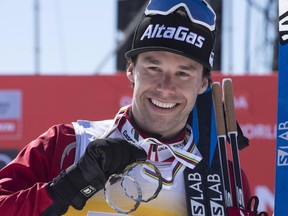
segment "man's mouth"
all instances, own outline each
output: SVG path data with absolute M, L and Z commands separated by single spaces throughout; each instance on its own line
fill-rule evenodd
M 155 99 L 151 99 L 152 104 L 153 104 L 158 107 L 165 109 L 167 109 L 175 107 L 177 104 L 178 103 L 167 103 L 161 102 Z

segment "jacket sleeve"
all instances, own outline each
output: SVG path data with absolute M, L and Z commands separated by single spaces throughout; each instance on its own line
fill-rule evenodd
M 5 215 L 11 215 L 15 216 L 19 215 L 24 216 L 39 215 L 52 205 L 53 201 L 46 188 L 46 184 L 59 174 L 60 170 L 66 168 L 73 163 L 75 152 L 73 151 L 66 155 L 63 154 L 64 150 L 67 146 L 75 141 L 75 136 L 73 127 L 70 125 L 57 125 L 52 127 L 36 139 L 27 145 L 18 155 L 14 160 L 0 171 L 0 211 L 1 213 L 5 212 Z M 63 158 L 65 156 L 65 162 L 63 162 Z

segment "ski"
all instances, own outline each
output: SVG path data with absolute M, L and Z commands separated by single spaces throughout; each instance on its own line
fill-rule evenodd
M 287 182 L 288 174 L 288 94 L 287 96 L 288 88 L 288 23 L 288 0 L 279 0 L 279 26 L 278 63 L 278 100 L 277 127 L 276 150 L 276 167 L 275 190 L 275 195 L 274 216 L 288 216 L 288 195 L 288 186 Z
M 235 187 L 237 207 L 241 209 L 245 209 L 244 195 L 243 190 L 241 171 L 238 147 L 237 132 L 238 134 L 237 127 L 236 118 L 235 114 L 233 90 L 232 81 L 230 78 L 227 78 L 222 80 L 222 90 L 224 101 L 224 108 L 226 120 L 227 132 L 230 141 L 233 164 L 233 170 Z
M 207 216 L 227 216 L 225 198 L 223 187 L 221 164 L 219 153 L 217 149 L 217 136 L 211 88 L 210 86 L 206 92 L 198 96 L 196 104 L 191 114 L 191 125 L 192 127 L 194 140 L 200 153 L 204 156 L 200 163 L 192 170 L 187 167 L 184 171 L 184 180 L 186 192 L 187 213 L 188 215 Z
M 232 207 L 233 205 L 232 197 L 231 192 L 231 188 L 229 171 L 228 158 L 227 159 L 226 142 L 227 138 L 226 133 L 225 120 L 224 116 L 223 103 L 221 87 L 219 82 L 214 82 L 212 85 L 212 92 L 214 107 L 216 123 L 217 133 L 218 145 L 219 155 L 221 163 L 221 167 L 223 183 L 224 195 L 226 206 L 227 207 Z

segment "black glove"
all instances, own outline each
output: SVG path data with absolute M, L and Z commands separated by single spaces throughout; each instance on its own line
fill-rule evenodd
M 65 213 L 67 210 L 69 205 L 71 205 L 76 209 L 81 210 L 84 206 L 87 200 L 100 190 L 104 188 L 105 183 L 107 179 L 111 174 L 124 172 L 123 171 L 127 165 L 133 162 L 147 159 L 147 154 L 144 150 L 119 138 L 114 139 L 110 138 L 100 139 L 90 142 L 85 152 L 76 165 L 73 165 L 66 170 L 61 172 L 60 175 L 47 185 L 48 190 L 54 199 L 54 203 L 49 211 L 48 208 L 44 215 L 49 215 L 46 212 L 55 211 L 61 214 Z

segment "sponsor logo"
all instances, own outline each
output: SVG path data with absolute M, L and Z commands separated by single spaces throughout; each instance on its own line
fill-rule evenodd
M 269 124 L 265 123 L 259 123 L 255 124 L 251 123 L 246 123 L 248 124 L 241 124 L 241 128 L 243 132 L 243 134 L 249 138 L 250 139 L 271 140 L 275 140 L 276 138 L 276 125 Z
M 223 216 L 225 215 L 225 211 L 223 206 L 221 204 L 223 201 L 223 195 L 221 190 L 222 188 L 220 175 L 216 174 L 211 174 L 207 176 L 207 180 L 208 188 L 210 192 L 211 196 L 210 199 L 210 205 L 211 215 L 214 216 Z
M 242 95 L 241 95 L 237 97 L 234 97 L 235 108 L 238 109 L 242 109 L 246 110 L 249 109 L 249 105 L 248 101 L 246 97 Z
M 282 145 L 283 146 L 279 146 L 277 150 L 277 166 L 288 166 L 288 146 Z M 279 143 L 280 141 L 280 140 L 285 142 L 288 141 L 288 121 L 284 122 L 282 122 L 278 124 L 278 133 Z
M 277 151 L 277 165 L 280 166 L 288 166 L 288 147 L 279 147 Z
M 212 68 L 213 66 L 214 58 L 214 54 L 213 50 L 210 54 L 209 59 L 209 63 Z
M 178 28 L 172 27 L 167 27 L 163 25 L 157 24 L 156 25 L 150 24 L 146 29 L 142 36 L 140 40 L 158 38 L 171 39 L 179 41 L 182 41 L 195 46 L 201 49 L 203 45 L 205 40 L 205 37 L 197 34 L 193 32 L 189 31 L 189 28 L 181 26 L 176 27 Z
M 280 123 L 278 125 L 278 133 L 279 131 L 278 135 L 279 133 L 278 137 L 285 140 L 286 142 L 288 139 L 288 121 Z
M 201 173 L 192 173 L 188 175 L 188 177 L 189 187 L 192 192 L 191 194 L 194 194 L 190 197 L 191 211 L 191 215 L 200 216 L 205 216 L 205 211 L 204 200 L 203 189 L 202 178 L 200 174 Z
M 81 188 L 81 192 L 84 196 L 89 197 L 95 193 L 96 191 L 96 190 L 93 186 L 89 185 L 88 186 L 82 189 Z
M 0 133 L 15 133 L 16 131 L 16 127 L 17 129 L 16 123 L 11 121 L 6 120 L 5 122 L 3 121 L 2 123 L 0 120 Z
M 1 102 L 0 100 L 0 116 L 6 115 L 6 112 L 7 114 L 10 107 L 10 104 L 6 102 Z
M 279 18 L 279 28 L 280 38 L 280 42 L 283 46 L 284 45 L 288 43 L 288 11 L 286 11 L 286 12 L 282 14 Z
M 134 143 L 134 139 L 131 138 L 128 134 L 127 130 L 124 130 L 123 133 L 123 135 L 127 141 L 130 141 Z
M 182 143 L 179 143 L 171 145 L 175 148 L 181 148 L 185 145 Z M 168 148 L 168 147 L 163 145 L 159 147 L 158 148 L 158 152 L 165 150 L 169 149 Z
M 225 215 L 224 211 L 225 213 L 224 207 L 216 202 L 215 202 L 211 200 L 210 201 L 211 215 L 214 216 L 223 216 Z
M 192 215 L 199 216 L 205 216 L 205 208 L 203 204 L 192 199 L 190 200 L 191 206 L 191 211 Z
M 12 139 L 17 139 L 21 138 L 22 128 L 22 92 L 19 90 L 0 90 L 0 138 L 1 140 Z

